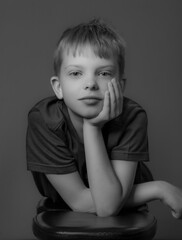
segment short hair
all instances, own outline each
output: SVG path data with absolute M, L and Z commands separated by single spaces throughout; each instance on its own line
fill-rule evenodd
M 118 60 L 118 63 L 120 76 L 123 76 L 124 72 L 125 64 L 125 41 L 115 30 L 99 19 L 94 19 L 86 23 L 82 23 L 78 25 L 68 29 L 64 31 L 61 37 L 58 42 L 57 47 L 54 54 L 54 74 L 58 76 L 60 72 L 62 61 L 62 56 L 64 51 L 72 51 L 73 55 L 76 55 L 77 51 L 81 52 L 83 47 L 88 44 L 92 47 L 95 54 L 101 58 L 105 58 L 107 59 L 112 56 L 116 56 Z

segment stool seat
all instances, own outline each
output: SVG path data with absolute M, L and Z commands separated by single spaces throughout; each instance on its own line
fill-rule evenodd
M 125 240 L 152 240 L 156 232 L 156 225 L 157 221 L 151 214 L 146 211 L 123 211 L 120 215 L 111 217 L 99 217 L 94 214 L 74 212 L 69 210 L 58 210 L 54 210 L 42 211 L 35 216 L 33 220 L 33 232 L 36 237 L 41 240 L 73 240 L 77 239 L 82 240 L 97 239 L 118 240 L 116 239 Z

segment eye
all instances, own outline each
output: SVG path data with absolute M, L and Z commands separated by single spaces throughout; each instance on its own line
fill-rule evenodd
M 99 76 L 104 78 L 108 78 L 112 77 L 112 73 L 109 71 L 103 71 L 98 74 Z
M 80 71 L 73 71 L 69 73 L 70 76 L 76 78 L 80 77 L 82 74 Z

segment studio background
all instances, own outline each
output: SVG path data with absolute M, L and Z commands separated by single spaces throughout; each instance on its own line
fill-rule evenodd
M 50 77 L 53 73 L 53 52 L 58 39 L 62 31 L 67 27 L 95 17 L 101 17 L 112 24 L 123 36 L 127 42 L 126 73 L 128 81 L 125 95 L 133 99 L 143 106 L 147 111 L 149 122 L 148 130 L 149 134 L 150 160 L 149 166 L 153 173 L 155 178 L 169 181 L 174 184 L 182 187 L 182 158 L 181 154 L 182 144 L 182 64 L 182 1 L 178 0 L 69 0 L 31 0 L 27 1 L 21 0 L 0 0 L 0 7 L 0 124 L 0 207 L 0 239 L 29 239 L 33 238 L 31 227 L 36 205 L 41 196 L 39 194 L 34 184 L 31 174 L 26 171 L 26 164 L 25 141 L 27 122 L 27 114 L 30 108 L 38 101 L 53 94 L 49 82 Z M 169 209 L 157 201 L 150 204 L 151 211 L 158 220 L 158 229 L 156 238 L 166 239 L 182 239 L 182 221 L 176 220 L 172 217 Z

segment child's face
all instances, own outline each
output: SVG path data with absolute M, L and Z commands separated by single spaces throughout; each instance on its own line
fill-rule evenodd
M 113 57 L 109 59 L 101 58 L 95 55 L 95 54 L 90 46 L 86 46 L 85 49 L 80 52 L 78 51 L 74 57 L 72 51 L 67 52 L 65 51 L 63 55 L 63 59 L 60 72 L 60 83 L 64 100 L 68 108 L 69 114 L 73 117 L 78 116 L 82 118 L 92 118 L 97 116 L 101 111 L 103 106 L 104 94 L 108 88 L 108 82 L 115 78 L 119 79 L 119 69 L 117 59 Z

